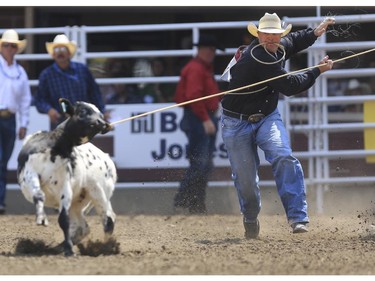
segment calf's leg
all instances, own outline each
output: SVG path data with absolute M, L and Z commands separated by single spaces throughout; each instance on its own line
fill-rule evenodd
M 87 204 L 87 202 L 83 201 L 85 202 L 73 202 L 71 207 L 70 210 L 70 234 L 73 244 L 75 245 L 82 241 L 90 232 L 90 229 L 85 219 L 84 212 L 84 208 Z
M 102 222 L 104 229 L 104 233 L 105 233 L 107 237 L 111 235 L 112 235 L 114 229 L 115 221 L 116 216 L 112 208 L 111 201 L 110 203 L 110 198 L 107 197 L 103 189 L 104 188 L 98 187 L 94 189 L 94 191 L 90 193 L 90 196 L 97 212 L 102 218 Z
M 69 229 L 70 221 L 69 217 L 68 212 L 65 208 L 66 207 L 62 207 L 62 208 L 59 215 L 58 220 L 59 225 L 63 232 L 64 236 L 64 240 L 63 244 L 64 252 L 65 256 L 71 256 L 74 254 L 73 249 L 73 243 L 70 237 Z
M 60 209 L 60 213 L 58 219 L 59 225 L 63 232 L 64 236 L 64 243 L 63 241 L 64 248 L 64 252 L 65 256 L 70 256 L 74 255 L 73 248 L 73 244 L 70 233 L 70 224 L 69 211 L 71 206 L 72 200 L 72 192 L 71 188 L 70 183 L 68 180 L 64 186 L 63 191 L 61 196 Z
M 24 171 L 18 176 L 18 180 L 23 194 L 27 200 L 34 203 L 36 210 L 36 224 L 41 225 L 48 226 L 48 221 L 47 216 L 44 209 L 45 195 L 40 186 L 39 175 L 30 168 Z
M 44 194 L 40 189 L 38 192 L 34 194 L 33 198 L 36 209 L 36 224 L 38 225 L 42 225 L 47 226 L 49 222 L 46 214 L 44 208 L 45 195 Z

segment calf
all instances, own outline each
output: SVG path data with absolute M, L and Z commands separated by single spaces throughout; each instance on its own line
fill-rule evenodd
M 67 99 L 60 99 L 60 103 L 64 111 L 69 118 L 52 131 L 48 132 L 37 132 L 26 140 L 18 156 L 18 165 L 17 176 L 22 192 L 27 200 L 35 204 L 36 208 L 36 225 L 48 225 L 48 220 L 43 207 L 59 208 L 58 222 L 64 234 L 63 248 L 66 256 L 73 255 L 73 246 L 89 234 L 89 228 L 85 219 L 85 209 L 93 205 L 97 212 L 101 216 L 105 234 L 111 235 L 114 229 L 115 217 L 110 201 L 117 179 L 117 175 L 114 163 L 108 155 L 89 142 L 98 133 L 107 133 L 111 128 L 110 124 L 105 121 L 102 114 L 94 105 L 83 102 L 78 102 L 73 106 Z

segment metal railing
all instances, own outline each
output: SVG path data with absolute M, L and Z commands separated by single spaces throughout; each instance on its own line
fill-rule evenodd
M 375 123 L 352 122 L 348 123 L 342 122 L 334 124 L 329 124 L 330 114 L 328 110 L 328 105 L 336 104 L 355 103 L 362 104 L 363 102 L 374 100 L 373 96 L 363 96 L 349 97 L 345 96 L 337 97 L 328 96 L 327 84 L 329 79 L 336 78 L 363 77 L 374 75 L 375 69 L 367 68 L 361 69 L 332 70 L 323 74 L 316 82 L 314 86 L 309 90 L 307 98 L 287 98 L 286 121 L 290 132 L 304 131 L 308 136 L 308 152 L 295 153 L 297 157 L 309 159 L 309 177 L 307 181 L 316 188 L 317 206 L 316 206 L 318 213 L 323 213 L 324 190 L 327 190 L 328 184 L 346 184 L 361 183 L 366 184 L 375 182 L 375 176 L 350 177 L 330 177 L 330 159 L 359 159 L 375 154 L 375 150 L 329 150 L 329 134 L 339 131 L 344 132 L 362 131 L 366 128 L 375 128 Z M 348 50 L 363 50 L 372 49 L 374 45 L 374 41 L 350 42 L 326 43 L 326 35 L 318 39 L 317 43 L 308 49 L 308 65 L 317 65 L 326 52 L 331 51 Z M 308 120 L 307 124 L 299 125 L 292 125 L 290 117 L 290 106 L 306 104 L 308 108 Z M 343 23 L 375 22 L 375 15 L 353 15 L 351 16 L 340 16 L 336 17 L 336 24 Z M 321 18 L 306 18 L 284 18 L 284 20 L 295 25 L 305 25 L 313 27 L 320 23 Z

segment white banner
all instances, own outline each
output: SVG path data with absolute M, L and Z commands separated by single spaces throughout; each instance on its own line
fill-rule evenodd
M 179 107 L 171 108 L 160 112 L 121 123 L 115 126 L 115 136 L 114 146 L 115 162 L 118 167 L 127 168 L 164 168 L 187 167 L 186 150 L 187 140 L 186 135 L 180 129 L 179 125 L 183 115 L 183 109 Z M 113 109 L 112 113 L 113 121 L 121 120 L 136 115 L 170 106 L 172 104 L 135 104 L 133 105 L 127 105 L 126 108 L 119 106 L 109 106 L 107 107 Z M 214 156 L 214 166 L 229 166 L 228 158 L 221 136 L 221 131 L 219 127 Z
M 114 160 L 117 167 L 122 169 L 143 168 L 147 169 L 160 168 L 171 168 L 188 167 L 188 161 L 186 155 L 187 138 L 180 129 L 179 125 L 183 114 L 183 109 L 179 107 L 165 110 L 144 117 L 138 118 L 115 125 L 115 130 L 104 136 L 111 134 L 114 138 Z M 111 110 L 112 122 L 155 110 L 162 109 L 172 105 L 171 104 L 137 104 L 115 105 L 107 105 L 107 109 Z M 39 114 L 34 107 L 31 107 L 30 118 L 30 124 L 28 130 L 29 134 L 42 130 L 49 130 L 49 122 L 46 114 Z M 221 135 L 221 127 L 219 122 L 214 159 L 214 165 L 218 167 L 229 166 L 229 161 Z M 17 170 L 17 158 L 23 142 L 17 139 L 13 153 L 8 165 L 8 170 Z M 259 151 L 261 165 L 268 164 L 265 160 L 263 151 Z M 283 112 L 282 107 L 282 102 L 279 102 L 279 108 L 281 113 Z M 99 134 L 96 138 L 102 137 Z

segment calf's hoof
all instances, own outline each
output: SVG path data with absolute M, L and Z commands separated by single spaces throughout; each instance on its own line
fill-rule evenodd
M 64 255 L 65 257 L 69 257 L 74 256 L 73 248 L 73 244 L 70 242 L 64 241 L 63 244 L 64 251 Z
M 104 230 L 105 234 L 107 234 L 111 235 L 113 233 L 114 227 L 114 222 L 111 217 L 107 217 L 106 224 L 105 222 Z
M 36 224 L 38 225 L 47 226 L 49 223 L 47 217 L 44 215 L 40 215 L 36 217 Z

